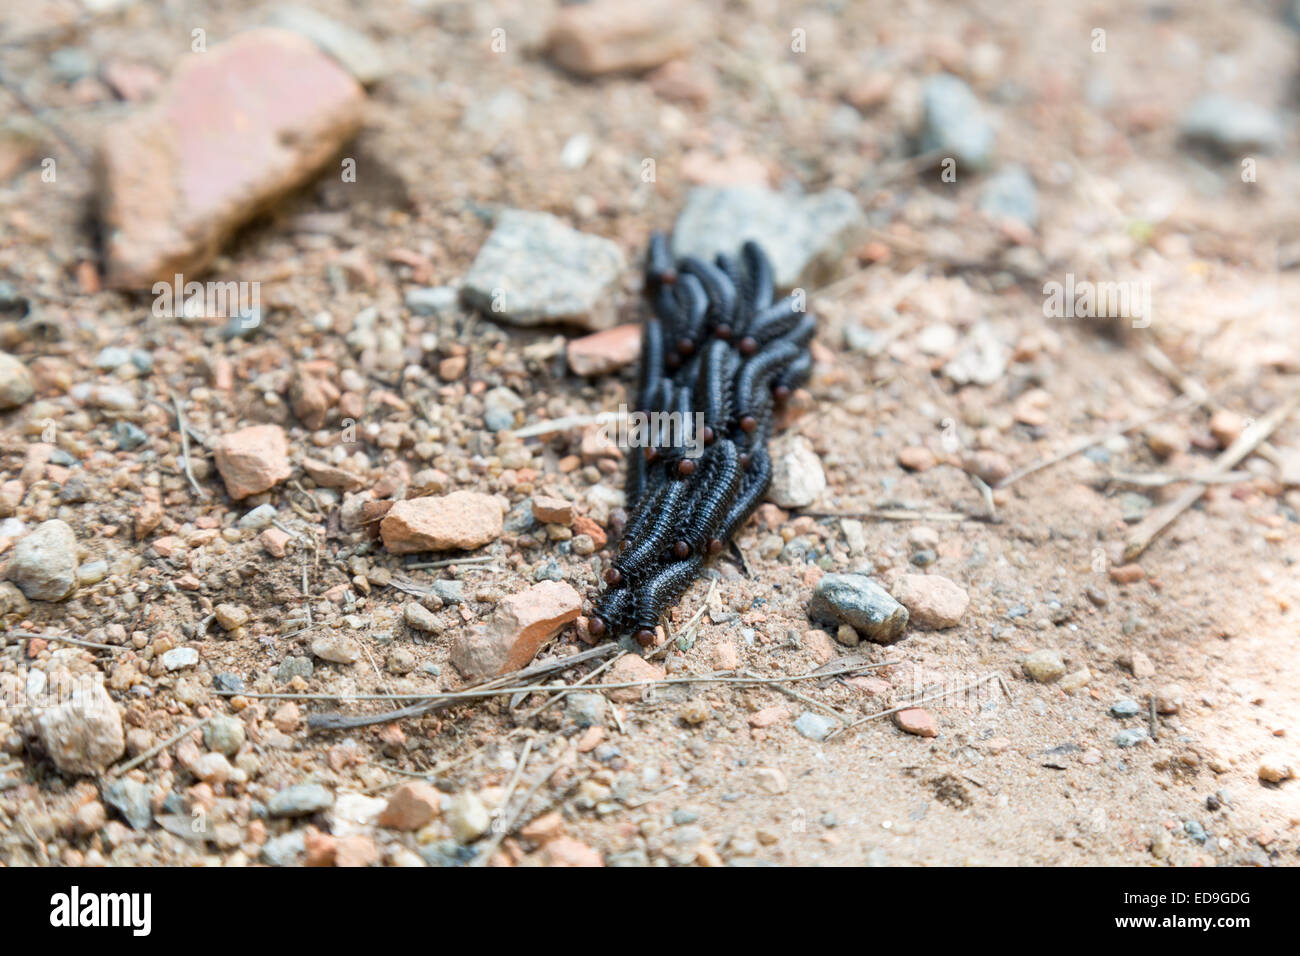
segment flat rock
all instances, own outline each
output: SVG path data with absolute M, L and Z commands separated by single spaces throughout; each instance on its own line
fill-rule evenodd
M 969 605 L 969 596 L 966 590 L 942 575 L 908 574 L 901 577 L 896 583 L 893 590 L 894 597 L 906 607 L 912 623 L 922 627 L 940 629 L 957 626 Z
M 573 374 L 581 376 L 595 376 L 607 374 L 632 363 L 639 358 L 641 346 L 641 327 L 637 324 L 626 324 L 568 341 L 566 348 L 568 365 Z
M 100 773 L 125 753 L 125 740 L 120 710 L 101 684 L 76 679 L 66 700 L 39 713 L 36 719 L 37 732 L 44 749 L 59 769 L 67 774 L 91 775 Z
M 547 41 L 550 58 L 566 70 L 584 76 L 594 76 L 612 73 L 646 71 L 682 55 L 691 46 L 690 5 L 679 0 L 640 0 L 636 4 L 619 0 L 595 0 L 595 2 L 563 6 L 555 17 Z
M 556 524 L 568 526 L 573 523 L 573 513 L 572 504 L 565 499 L 536 494 L 531 500 L 531 511 L 535 521 L 546 524 Z
M 313 639 L 310 646 L 312 654 L 323 660 L 346 665 L 355 663 L 361 657 L 361 649 L 356 640 L 339 633 L 325 633 Z
M 396 790 L 379 816 L 377 821 L 380 826 L 401 830 L 412 831 L 420 829 L 439 816 L 441 809 L 441 794 L 427 783 L 414 781 L 403 785 Z
M 581 596 L 570 584 L 559 581 L 543 581 L 500 601 L 490 620 L 463 633 L 453 646 L 450 658 L 452 663 L 466 679 L 479 679 L 522 668 L 528 664 L 541 646 L 567 624 L 577 619 L 581 608 Z
M 627 654 L 620 658 L 610 669 L 607 680 L 608 683 L 625 683 L 643 681 L 659 681 L 664 679 L 665 673 L 661 668 L 647 661 L 635 654 Z M 610 699 L 616 702 L 626 703 L 640 701 L 644 688 L 638 687 L 612 689 L 607 692 Z
M 720 251 L 732 255 L 745 240 L 754 240 L 761 244 L 773 263 L 775 285 L 786 290 L 802 283 L 813 285 L 833 275 L 847 252 L 854 246 L 866 224 L 864 213 L 853 195 L 838 188 L 806 196 L 752 187 L 698 187 L 691 190 L 674 228 L 672 243 L 675 256 L 696 255 L 711 262 Z
M 783 508 L 805 507 L 813 503 L 826 489 L 827 482 L 821 460 L 807 439 L 799 435 L 787 434 L 777 438 L 771 445 L 773 476 L 767 495 L 768 499 Z
M 289 31 L 264 28 L 244 32 L 203 54 L 185 57 L 154 106 L 108 124 L 100 151 L 102 175 L 101 205 L 108 284 L 118 288 L 138 288 L 202 272 L 235 229 L 317 172 L 361 126 L 367 98 L 358 82 L 310 41 Z
M 385 546 L 393 555 L 456 549 L 472 550 L 483 546 L 499 538 L 503 530 L 504 510 L 500 501 L 493 496 L 476 492 L 458 491 L 444 496 L 429 496 L 396 502 L 380 522 L 380 533 Z
M 809 618 L 815 621 L 831 621 L 849 625 L 861 635 L 876 643 L 891 644 L 902 638 L 908 621 L 908 611 L 883 586 L 867 575 L 854 573 L 830 573 L 822 576 L 815 589 L 809 605 Z
M 214 450 L 215 462 L 231 498 L 237 500 L 266 491 L 290 477 L 293 472 L 288 458 L 286 435 L 279 425 L 266 424 L 248 427 L 222 436 L 218 441 Z
M 937 725 L 932 714 L 921 708 L 908 708 L 895 714 L 894 719 L 897 726 L 906 733 L 931 738 L 939 736 Z
M 554 216 L 544 213 L 511 209 L 500 212 L 494 230 L 479 252 L 462 286 L 462 300 L 490 317 L 522 325 L 563 322 L 594 329 L 605 329 L 615 324 L 618 285 L 626 264 L 621 248 L 608 239 L 576 231 Z
M 72 528 L 60 519 L 44 521 L 18 542 L 7 567 L 7 575 L 30 600 L 60 601 L 72 594 L 77 588 L 77 541 Z

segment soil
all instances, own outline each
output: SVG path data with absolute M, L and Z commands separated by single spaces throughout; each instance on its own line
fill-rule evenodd
M 353 184 L 324 175 L 238 235 L 210 277 L 260 282 L 268 327 L 248 340 L 223 340 L 218 323 L 155 318 L 148 298 L 97 289 L 91 157 L 97 134 L 130 109 L 96 80 L 62 82 L 51 61 L 61 47 L 170 70 L 201 26 L 212 44 L 263 18 L 262 4 L 127 4 L 124 13 L 77 19 L 75 4 L 34 1 L 0 16 L 2 78 L 50 127 L 57 181 L 31 166 L 0 185 L 0 274 L 28 298 L 43 324 L 7 322 L 4 349 L 49 369 L 36 400 L 0 417 L 0 480 L 15 478 L 48 417 L 88 487 L 83 501 L 61 502 L 62 474 L 33 485 L 15 515 L 27 524 L 62 517 L 109 574 L 63 603 L 33 602 L 5 628 L 121 645 L 113 653 L 0 636 L 0 672 L 103 672 L 140 752 L 210 715 L 237 712 L 213 678 L 231 672 L 245 681 L 246 781 L 198 785 L 169 747 L 130 775 L 233 828 L 205 841 L 76 820 L 109 779 L 64 777 L 41 752 L 21 714 L 1 719 L 0 863 L 259 863 L 264 840 L 307 825 L 342 834 L 330 817 L 261 820 L 257 808 L 283 787 L 306 782 L 383 797 L 423 773 L 444 793 L 475 792 L 492 807 L 514 783 L 516 825 L 558 809 L 567 834 L 612 863 L 1295 865 L 1300 847 L 1300 782 L 1262 783 L 1261 761 L 1299 765 L 1300 491 L 1292 484 L 1300 415 L 1282 423 L 1233 482 L 1214 484 L 1140 555 L 1141 580 L 1114 581 L 1134 509 L 1169 501 L 1188 486 L 1129 487 L 1113 474 L 1206 474 L 1220 450 L 1209 417 L 1226 408 L 1249 427 L 1296 391 L 1299 363 L 1295 133 L 1243 183 L 1240 164 L 1179 140 L 1178 117 L 1207 88 L 1250 97 L 1293 127 L 1297 35 L 1272 5 L 1055 8 L 1029 3 L 812 4 L 791 12 L 774 2 L 709 3 L 687 63 L 708 104 L 668 100 L 645 76 L 574 80 L 537 49 L 549 11 L 539 3 L 316 4 L 383 46 L 391 73 L 373 89 Z M 171 396 L 184 397 L 189 425 L 208 440 L 261 421 L 284 425 L 294 461 L 338 441 L 338 427 L 307 430 L 285 405 L 295 359 L 316 359 L 359 376 L 367 486 L 393 467 L 442 469 L 449 487 L 504 495 L 512 508 L 545 491 L 591 508 L 593 487 L 621 488 L 622 469 L 559 466 L 580 448 L 580 431 L 526 441 L 535 478 L 501 462 L 517 443 L 483 428 L 483 392 L 504 385 L 525 399 L 520 424 L 617 408 L 635 371 L 582 381 L 564 372 L 563 329 L 511 328 L 459 309 L 429 320 L 408 315 L 402 297 L 412 286 L 453 284 L 466 272 L 498 206 L 542 210 L 615 241 L 637 262 L 652 229 L 670 228 L 704 156 L 726 171 L 761 169 L 771 185 L 849 189 L 869 212 L 873 234 L 811 304 L 823 321 L 810 393 L 789 425 L 819 452 L 830 488 L 804 513 L 767 509 L 737 537 L 742 556 L 716 565 L 716 595 L 686 648 L 659 655 L 669 677 L 713 674 L 732 645 L 740 673 L 790 679 L 850 653 L 888 666 L 866 677 L 783 684 L 815 705 L 771 685 L 673 684 L 610 707 L 600 744 L 541 694 L 471 703 L 350 733 L 307 733 L 310 713 L 377 713 L 385 703 L 300 700 L 298 719 L 269 694 L 421 694 L 463 685 L 448 658 L 454 637 L 554 565 L 585 597 L 595 596 L 602 555 L 582 557 L 544 533 L 510 533 L 456 566 L 419 570 L 338 521 L 339 497 L 302 478 L 244 502 L 230 501 L 203 442 L 190 443 L 199 496 L 186 478 Z M 923 79 L 942 69 L 965 77 L 998 119 L 998 159 L 1025 165 L 1038 185 L 1038 229 L 1000 228 L 976 210 L 983 175 L 947 181 L 910 163 Z M 806 616 L 820 573 L 866 567 L 886 583 L 912 572 L 917 549 L 971 597 L 957 626 L 910 630 L 898 645 L 845 647 Z M 1067 276 L 1151 281 L 1151 325 L 1045 318 L 1043 284 Z M 1162 461 L 1140 428 L 983 495 L 962 466 L 973 451 L 994 452 L 1016 469 L 1157 411 L 1188 448 Z M 793 718 L 830 707 L 849 721 L 996 674 L 1002 679 L 925 703 L 939 735 L 908 735 L 885 716 L 818 743 L 796 732 Z M 124 416 L 78 404 L 72 383 L 124 384 L 93 361 L 108 344 L 149 351 L 154 369 L 126 382 L 140 402 Z M 370 306 L 405 323 L 404 342 L 421 373 L 371 367 L 343 338 Z M 990 385 L 956 385 L 942 367 L 980 321 L 1011 343 L 1011 359 Z M 408 600 L 383 574 L 464 581 L 466 601 L 437 610 L 438 634 L 417 633 L 400 623 Z M 283 685 L 276 670 L 334 627 L 357 636 L 365 652 L 353 666 L 317 660 L 311 676 Z M 277 561 L 236 520 L 262 500 L 302 542 Z M 446 834 L 362 828 L 384 862 L 411 862 L 413 850 Z M 1069 674 L 1054 684 L 1027 679 L 1020 662 L 1041 649 L 1058 650 Z M 148 484 L 160 487 L 166 515 L 157 531 L 137 541 L 131 531 Z M 1206 401 L 1170 407 L 1180 387 L 1152 363 L 1155 348 L 1205 391 Z M 911 520 L 866 518 L 866 553 L 852 554 L 840 518 L 877 509 Z M 234 640 L 205 620 L 223 602 L 248 608 L 252 620 Z M 512 833 L 493 862 L 554 861 Z M 168 646 L 196 647 L 200 664 L 175 674 L 157 665 Z M 123 416 L 148 434 L 140 449 L 120 451 L 111 428 Z M 593 142 L 586 166 L 568 170 L 559 155 L 576 133 Z M 676 609 L 676 632 L 708 601 L 703 579 Z M 922 331 L 949 326 L 958 345 L 931 355 Z M 586 649 L 572 626 L 538 660 Z M 910 472 L 899 452 L 925 445 L 938 463 Z M 639 319 L 638 276 L 629 269 L 621 309 Z M 874 356 L 845 344 L 864 329 L 886 339 Z M 463 353 L 468 371 L 442 381 L 438 363 Z M 748 718 L 774 706 L 790 716 L 760 730 Z M 162 534 L 189 543 L 167 558 L 153 546 Z M 1121 748 L 1116 735 L 1140 727 L 1155 737 Z M 406 674 L 385 666 L 398 648 L 414 656 Z M 1140 704 L 1136 718 L 1108 713 L 1123 698 Z M 488 48 L 497 26 L 511 39 L 505 55 Z M 807 52 L 791 52 L 793 29 L 806 30 Z M 1090 49 L 1093 29 L 1106 29 L 1107 52 Z

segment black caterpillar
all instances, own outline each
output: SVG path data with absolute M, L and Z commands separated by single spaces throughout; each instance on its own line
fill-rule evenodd
M 645 414 L 677 412 L 677 431 L 651 429 L 648 447 L 630 454 L 626 489 L 630 514 L 618 555 L 604 574 L 607 587 L 597 602 L 589 631 L 595 636 L 632 634 L 642 646 L 652 645 L 659 616 L 689 587 L 708 558 L 719 553 L 759 505 L 771 482 L 772 468 L 767 446 L 775 408 L 809 377 L 813 363 L 808 347 L 817 325 L 793 296 L 775 302 L 773 271 L 768 257 L 756 243 L 746 242 L 738 256 L 719 255 L 712 264 L 692 255 L 674 262 L 665 236 L 653 234 L 646 259 L 644 289 L 653 311 L 644 324 L 636 411 Z M 703 447 L 697 457 L 687 454 L 690 447 Z

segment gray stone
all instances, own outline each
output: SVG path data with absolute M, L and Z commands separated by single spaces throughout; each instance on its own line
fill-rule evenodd
M 565 699 L 565 714 L 580 727 L 598 726 L 604 724 L 607 708 L 607 700 L 602 694 L 595 692 L 584 691 L 572 693 Z
M 119 813 L 130 826 L 138 830 L 144 830 L 149 827 L 153 819 L 151 803 L 151 792 L 149 787 L 128 777 L 124 777 L 115 781 L 103 791 L 104 802 Z
M 100 773 L 125 752 L 125 741 L 120 710 L 101 684 L 77 680 L 73 684 L 71 693 L 61 702 L 40 712 L 36 720 L 38 736 L 46 752 L 60 770 L 66 773 L 91 775 Z
M 805 711 L 794 721 L 794 726 L 797 732 L 802 736 L 813 741 L 820 742 L 824 740 L 834 728 L 834 723 L 830 718 L 811 711 Z
M 1060 679 L 1066 672 L 1066 666 L 1061 656 L 1057 651 L 1049 649 L 1041 649 L 1028 655 L 1021 664 L 1027 676 L 1036 681 L 1043 683 L 1052 683 Z
M 550 214 L 511 209 L 500 212 L 495 228 L 479 252 L 464 281 L 462 296 L 466 304 L 491 317 L 523 325 L 563 322 L 594 329 L 609 328 L 617 322 L 617 291 L 626 263 L 621 249 L 608 239 L 576 231 Z
M 282 684 L 291 682 L 294 677 L 301 677 L 305 680 L 310 678 L 314 672 L 314 663 L 308 656 L 290 656 L 285 659 L 276 670 L 276 681 Z
M 127 364 L 131 361 L 132 354 L 130 349 L 118 346 L 106 346 L 97 355 L 95 361 L 96 367 L 104 371 L 111 371 Z
M 944 365 L 943 372 L 955 385 L 962 386 L 969 384 L 988 386 L 1000 381 L 1004 375 L 1012 352 L 1001 340 L 991 325 L 986 322 L 979 322 L 973 327 L 954 358 Z
M 1152 500 L 1145 495 L 1135 492 L 1125 492 L 1119 496 L 1119 505 L 1122 519 L 1127 523 L 1136 523 L 1142 520 L 1152 509 Z
M 389 73 L 389 63 L 380 47 L 364 35 L 314 10 L 295 5 L 283 5 L 272 11 L 266 21 L 268 25 L 291 31 L 307 38 L 354 76 L 357 81 L 365 85 L 373 84 Z
M 407 625 L 413 629 L 427 633 L 439 633 L 441 629 L 436 615 L 418 602 L 412 601 L 406 604 L 404 608 L 404 619 Z
M 459 299 L 459 293 L 456 288 L 449 286 L 439 286 L 435 287 L 422 287 L 409 289 L 404 296 L 405 305 L 413 314 L 421 316 L 434 316 L 446 313 L 454 308 Z
M 241 528 L 259 531 L 271 526 L 277 515 L 277 509 L 272 505 L 268 503 L 258 506 L 246 513 L 238 519 L 238 524 Z
M 312 814 L 327 809 L 333 805 L 335 795 L 327 788 L 318 784 L 296 784 L 288 787 L 276 793 L 267 803 L 267 811 L 271 817 L 294 817 Z
M 1039 213 L 1038 196 L 1033 179 L 1023 166 L 1013 165 L 1001 170 L 982 185 L 978 204 L 980 210 L 994 220 L 1013 220 L 1021 222 L 1032 228 L 1037 225 Z
M 213 686 L 215 690 L 237 694 L 243 693 L 245 686 L 243 680 L 238 675 L 231 672 L 223 672 L 216 674 L 213 680 Z
M 304 836 L 303 831 L 296 830 L 268 840 L 263 846 L 261 856 L 264 862 L 272 866 L 291 866 L 297 864 L 305 851 Z
M 1121 748 L 1129 748 L 1137 745 L 1148 739 L 1148 734 L 1145 729 L 1137 728 L 1131 728 L 1120 732 L 1114 739 L 1117 746 Z
M 134 450 L 147 442 L 148 436 L 146 432 L 133 423 L 122 419 L 113 423 L 111 432 L 119 450 L 126 451 Z
M 34 396 L 34 382 L 30 372 L 21 361 L 8 353 L 0 352 L 0 409 L 9 409 L 18 407 L 29 401 Z
M 228 756 L 234 756 L 245 741 L 246 730 L 243 721 L 231 716 L 217 715 L 203 729 L 204 744 L 209 750 Z
M 996 139 L 996 133 L 979 100 L 964 81 L 950 74 L 938 74 L 927 80 L 923 90 L 924 123 L 920 140 L 921 152 L 937 152 L 943 158 L 955 158 L 958 162 L 958 176 L 963 165 L 977 170 L 985 168 L 990 161 Z
M 1113 717 L 1121 719 L 1137 716 L 1142 711 L 1142 707 L 1138 702 L 1131 699 L 1123 699 L 1116 702 L 1110 707 L 1109 712 Z
M 777 438 L 771 445 L 771 455 L 773 475 L 767 496 L 769 500 L 783 508 L 796 508 L 809 506 L 826 490 L 827 482 L 821 461 L 808 439 L 796 434 L 787 434 Z
M 746 239 L 760 243 L 772 261 L 775 284 L 785 290 L 801 284 L 815 284 L 829 277 L 861 235 L 867 221 L 857 200 L 847 191 L 835 189 L 808 195 L 775 192 L 759 187 L 698 187 L 691 190 L 673 231 L 672 244 L 676 256 L 696 255 L 711 262 L 720 251 L 733 256 Z
M 497 432 L 513 428 L 515 423 L 515 413 L 525 405 L 523 401 L 514 391 L 504 387 L 497 387 L 488 391 L 484 396 L 484 424 L 490 432 Z
M 908 611 L 873 579 L 865 574 L 849 573 L 832 573 L 823 575 L 816 588 L 809 606 L 809 617 L 816 621 L 831 621 L 850 625 L 861 635 L 877 643 L 892 644 L 902 637 L 908 621 Z
M 77 544 L 75 535 L 69 525 L 57 518 L 42 523 L 17 543 L 9 563 L 8 576 L 23 592 L 28 599 L 51 601 L 59 601 L 71 595 L 77 587 Z
M 199 663 L 199 655 L 197 650 L 191 647 L 177 647 L 169 650 L 161 655 L 161 662 L 166 670 L 173 671 L 195 666 Z
M 429 583 L 429 591 L 447 604 L 458 604 L 464 602 L 464 584 L 461 580 L 443 579 L 437 579 Z
M 1211 93 L 1196 100 L 1184 115 L 1180 127 L 1181 134 L 1189 140 L 1207 145 L 1228 156 L 1255 150 L 1266 152 L 1276 151 L 1282 143 L 1283 133 L 1280 121 L 1275 114 L 1255 104 Z

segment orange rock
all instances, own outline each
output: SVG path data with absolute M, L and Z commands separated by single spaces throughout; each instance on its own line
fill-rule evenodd
M 378 817 L 378 826 L 410 831 L 418 830 L 425 826 L 441 813 L 441 797 L 437 790 L 424 782 L 411 782 L 403 785 L 396 790 L 385 808 Z
M 546 866 L 563 867 L 604 867 L 604 862 L 600 854 L 584 843 L 567 837 L 558 837 L 547 842 L 540 851 L 542 864 Z
M 569 366 L 574 375 L 593 376 L 606 374 L 636 361 L 640 355 L 641 331 L 639 324 L 626 324 L 568 341 L 566 352 Z
M 629 654 L 620 658 L 609 670 L 608 683 L 625 683 L 635 681 L 658 681 L 664 679 L 664 671 L 635 654 Z M 640 701 L 643 688 L 631 687 L 609 690 L 608 695 L 614 702 L 631 702 Z
M 581 595 L 567 582 L 542 581 L 522 592 L 510 596 L 499 602 L 491 620 L 464 633 L 458 638 L 451 652 L 451 661 L 466 679 L 478 679 L 521 668 L 531 661 L 539 648 L 562 628 L 577 618 L 581 608 Z
M 564 817 L 557 811 L 551 811 L 531 821 L 521 828 L 519 832 L 521 837 L 536 844 L 543 844 L 559 837 L 563 834 L 565 828 Z
M 933 716 L 926 710 L 919 708 L 910 708 L 899 712 L 894 715 L 895 722 L 900 729 L 907 733 L 919 736 L 932 738 L 938 736 L 938 730 Z
M 758 728 L 766 728 L 788 719 L 790 714 L 786 708 L 778 705 L 762 709 L 750 715 L 748 721 L 751 727 Z
M 533 497 L 531 507 L 533 516 L 539 523 L 569 525 L 573 522 L 573 512 L 571 503 L 561 498 L 538 495 Z
M 198 274 L 214 258 L 227 236 L 272 200 L 309 179 L 362 124 L 366 100 L 361 85 L 305 38 L 281 30 L 257 29 L 244 32 L 209 52 L 185 58 L 154 107 L 127 116 L 106 129 L 101 152 L 104 185 L 101 206 L 109 284 L 121 288 L 149 287 L 156 281 L 172 282 L 175 274 Z M 213 130 L 239 131 L 237 135 L 214 135 Z
M 503 509 L 499 500 L 492 496 L 475 492 L 460 491 L 442 496 L 432 496 L 395 502 L 381 522 L 380 531 L 385 547 L 394 555 L 453 549 L 471 550 L 492 542 L 501 535 L 503 524 Z
M 267 553 L 276 558 L 281 558 L 285 557 L 291 536 L 278 528 L 273 527 L 265 530 L 260 534 L 258 539 Z
M 337 839 L 335 853 L 335 867 L 367 867 L 376 864 L 380 858 L 379 849 L 371 838 L 362 834 L 355 834 Z
M 598 726 L 591 726 L 586 729 L 577 742 L 576 748 L 579 753 L 588 753 L 595 749 L 605 737 L 605 728 Z
M 608 540 L 607 534 L 601 526 L 592 519 L 585 516 L 574 516 L 572 523 L 574 535 L 586 534 L 591 538 L 597 551 L 601 550 L 606 547 Z
M 936 456 L 929 449 L 919 446 L 909 446 L 901 449 L 898 453 L 898 462 L 907 470 L 922 472 L 934 467 L 937 462 Z
M 311 867 L 323 867 L 334 866 L 337 847 L 335 839 L 330 835 L 322 833 L 314 827 L 308 826 L 304 831 L 305 865 Z
M 1120 584 L 1129 584 L 1138 582 L 1146 578 L 1146 572 L 1140 565 L 1133 563 L 1111 567 L 1108 573 L 1111 580 Z
M 287 455 L 287 443 L 283 428 L 268 424 L 248 427 L 223 436 L 218 440 L 214 452 L 215 461 L 230 497 L 237 500 L 266 491 L 290 477 L 292 471 Z

